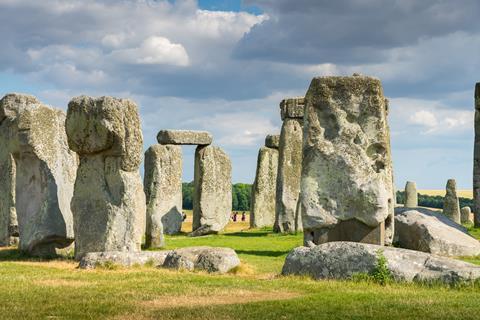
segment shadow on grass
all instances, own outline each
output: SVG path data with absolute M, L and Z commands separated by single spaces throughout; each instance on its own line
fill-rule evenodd
M 222 235 L 227 236 L 246 237 L 262 237 L 267 236 L 270 234 L 267 232 L 263 232 L 259 231 L 261 232 L 241 232 L 225 233 Z
M 251 255 L 267 257 L 279 257 L 287 254 L 291 251 L 290 250 L 282 251 L 272 251 L 252 250 L 235 250 L 236 253 L 239 254 Z
M 31 256 L 24 252 L 20 250 L 15 248 L 7 249 L 0 250 L 0 262 L 5 261 L 26 261 L 41 262 L 55 260 L 61 260 L 66 261 L 73 260 L 73 257 L 68 257 L 60 255 L 49 257 L 41 257 L 43 258 Z

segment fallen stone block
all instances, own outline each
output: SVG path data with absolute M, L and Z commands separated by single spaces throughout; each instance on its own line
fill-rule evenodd
M 211 273 L 226 273 L 241 264 L 237 255 L 233 249 L 227 248 L 197 247 L 191 247 L 189 248 L 185 248 L 174 250 L 168 254 L 162 267 L 179 270 L 198 271 L 205 271 Z
M 294 275 L 309 276 L 317 280 L 324 279 L 350 279 L 356 274 L 371 274 L 376 270 L 380 256 L 386 257 L 386 265 L 392 276 L 396 281 L 417 282 L 438 282 L 448 284 L 454 284 L 473 281 L 480 278 L 480 266 L 448 258 L 411 250 L 362 243 L 348 242 L 331 242 L 311 247 L 299 247 L 292 250 L 288 255 L 282 270 L 282 275 Z
M 172 250 L 165 250 L 163 251 L 153 251 L 131 252 L 120 251 L 100 252 L 90 252 L 85 254 L 80 261 L 79 268 L 84 269 L 92 269 L 110 264 L 128 267 L 136 265 L 143 265 L 150 264 L 153 266 L 162 266 L 167 256 Z
M 444 256 L 472 256 L 480 254 L 480 242 L 468 234 L 465 227 L 456 223 L 444 215 L 438 212 L 422 208 L 411 209 L 399 207 L 395 209 L 395 231 L 394 242 L 398 247 L 414 250 L 421 251 Z

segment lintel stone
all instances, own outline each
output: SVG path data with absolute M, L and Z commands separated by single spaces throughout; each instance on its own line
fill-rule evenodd
M 303 118 L 304 114 L 304 108 L 305 102 L 304 97 L 292 97 L 294 98 L 289 98 L 285 99 L 280 102 L 281 118 L 283 121 L 287 118 Z
M 280 139 L 280 135 L 267 135 L 265 141 L 265 146 L 269 148 L 279 149 Z
M 213 139 L 212 135 L 208 132 L 204 131 L 184 130 L 160 130 L 157 136 L 157 140 L 160 144 L 167 145 L 169 144 L 174 145 L 210 145 Z

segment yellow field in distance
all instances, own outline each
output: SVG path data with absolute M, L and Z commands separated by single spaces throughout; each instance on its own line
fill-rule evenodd
M 445 196 L 445 190 L 418 190 L 418 193 L 426 195 L 435 196 Z M 457 190 L 457 196 L 460 197 L 473 199 L 473 191 L 471 190 Z

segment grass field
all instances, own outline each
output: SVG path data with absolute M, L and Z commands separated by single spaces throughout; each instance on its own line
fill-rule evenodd
M 418 190 L 418 193 L 425 195 L 436 196 L 445 196 L 445 192 L 447 192 L 443 189 L 439 190 Z M 471 190 L 457 190 L 457 196 L 460 197 L 472 199 L 473 197 L 473 191 Z
M 147 267 L 108 270 L 104 269 L 89 271 L 77 269 L 74 260 L 39 261 L 25 258 L 14 249 L 0 250 L 0 319 L 239 319 L 461 319 L 478 319 L 480 314 L 480 288 L 473 287 L 453 288 L 407 284 L 394 284 L 383 286 L 368 282 L 328 281 L 316 281 L 299 277 L 285 277 L 279 276 L 286 254 L 294 247 L 301 245 L 302 235 L 277 235 L 268 230 L 243 230 L 245 223 L 231 223 L 226 234 L 193 238 L 181 235 L 167 237 L 168 248 L 174 248 L 198 245 L 225 246 L 235 249 L 243 262 L 237 273 L 220 276 L 201 273 L 178 272 Z M 480 230 L 471 230 L 479 237 Z

